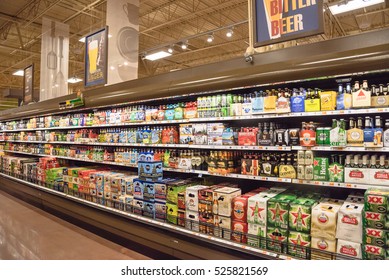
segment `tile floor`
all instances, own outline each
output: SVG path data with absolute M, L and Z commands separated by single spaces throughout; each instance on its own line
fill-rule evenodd
M 0 191 L 0 259 L 7 260 L 21 259 L 24 260 L 36 259 L 41 260 L 127 260 L 134 259 L 141 260 L 150 258 L 107 240 L 56 217 L 9 195 Z

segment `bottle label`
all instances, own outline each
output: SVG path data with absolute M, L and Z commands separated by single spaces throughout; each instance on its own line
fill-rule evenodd
M 291 111 L 294 112 L 303 112 L 305 111 L 304 104 L 304 97 L 302 96 L 294 96 L 292 97 L 291 98 Z

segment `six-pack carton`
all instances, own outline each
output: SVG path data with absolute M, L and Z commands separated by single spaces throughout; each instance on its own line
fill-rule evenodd
M 297 195 L 291 193 L 289 194 L 285 193 L 281 193 L 270 199 L 267 203 L 267 226 L 272 227 L 284 229 L 288 229 L 289 211 L 290 207 L 290 203 L 294 201 L 297 197 Z
M 288 240 L 288 253 L 293 256 L 305 259 L 309 259 L 310 257 L 310 252 L 309 248 L 311 247 L 311 238 L 310 234 L 299 232 L 293 231 L 289 231 Z
M 347 257 L 354 259 L 361 259 L 362 257 L 362 248 L 361 243 L 349 241 L 349 240 L 338 239 L 337 242 L 337 248 L 336 253 L 345 256 L 345 257 L 341 258 L 343 257 L 339 256 L 338 255 L 337 259 L 347 259 L 346 257 Z
M 338 215 L 336 235 L 336 238 L 353 242 L 361 244 L 362 242 L 362 233 L 363 229 L 362 224 L 362 220 L 363 204 L 357 204 L 349 203 L 345 202 L 339 210 Z
M 291 202 L 290 206 L 289 215 L 289 230 L 307 233 L 308 235 L 311 231 L 311 222 L 312 208 L 318 204 L 317 200 L 303 197 L 300 197 L 295 200 Z
M 218 211 L 213 211 L 214 216 L 215 215 L 220 215 L 228 217 L 231 217 L 232 208 L 231 204 L 234 197 L 241 195 L 241 189 L 237 188 L 227 187 L 223 187 L 214 190 L 214 204 L 216 201 L 217 205 L 217 209 L 215 206 L 213 209 Z
M 335 240 L 336 234 L 337 223 L 338 215 L 339 210 L 341 206 L 338 204 L 324 201 L 320 203 L 313 208 L 312 212 L 311 233 L 312 237 L 319 237 L 324 238 L 330 240 Z

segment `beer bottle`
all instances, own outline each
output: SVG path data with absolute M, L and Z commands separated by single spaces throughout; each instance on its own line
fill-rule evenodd
M 363 155 L 362 160 L 362 164 L 361 168 L 368 168 L 368 155 Z
M 372 97 L 374 95 L 375 96 L 379 96 L 379 91 L 376 86 L 376 85 L 373 84 L 371 87 L 371 91 Z
M 377 161 L 377 157 L 376 155 L 372 155 L 370 161 L 370 162 L 369 168 L 375 169 L 377 168 L 377 164 L 376 159 Z
M 385 155 L 381 155 L 379 159 L 379 164 L 378 168 L 381 169 L 385 169 L 385 160 L 386 156 Z
M 379 84 L 379 90 L 378 88 L 379 94 L 377 95 L 381 96 L 384 96 L 384 85 L 383 84 Z
M 360 88 L 359 81 L 355 81 L 354 88 L 353 87 L 353 92 L 358 92 Z

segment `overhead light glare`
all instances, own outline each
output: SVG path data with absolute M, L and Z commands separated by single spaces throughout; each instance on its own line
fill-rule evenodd
M 209 36 L 208 34 L 207 41 L 208 43 L 212 43 L 214 39 L 214 37 L 211 33 Z
M 77 83 L 82 81 L 82 79 L 76 77 L 72 77 L 68 79 L 67 82 L 73 84 Z
M 79 42 L 85 43 L 85 37 L 83 37 L 79 39 Z
M 168 53 L 172 54 L 173 52 L 173 48 L 171 47 L 168 48 Z
M 15 71 L 12 75 L 17 76 L 24 76 L 24 70 L 19 70 Z
M 171 54 L 171 53 L 164 51 L 160 51 L 152 54 L 149 54 L 145 56 L 145 59 L 153 61 L 164 58 L 172 55 Z
M 232 29 L 228 29 L 226 35 L 228 38 L 231 38 L 233 34 L 233 30 Z
M 184 42 L 181 44 L 181 48 L 184 50 L 186 50 L 188 46 L 188 42 Z
M 380 4 L 385 2 L 385 0 L 353 0 L 351 1 L 342 1 L 335 5 L 329 6 L 329 8 L 332 14 L 335 15 L 363 8 L 368 7 L 374 5 Z

